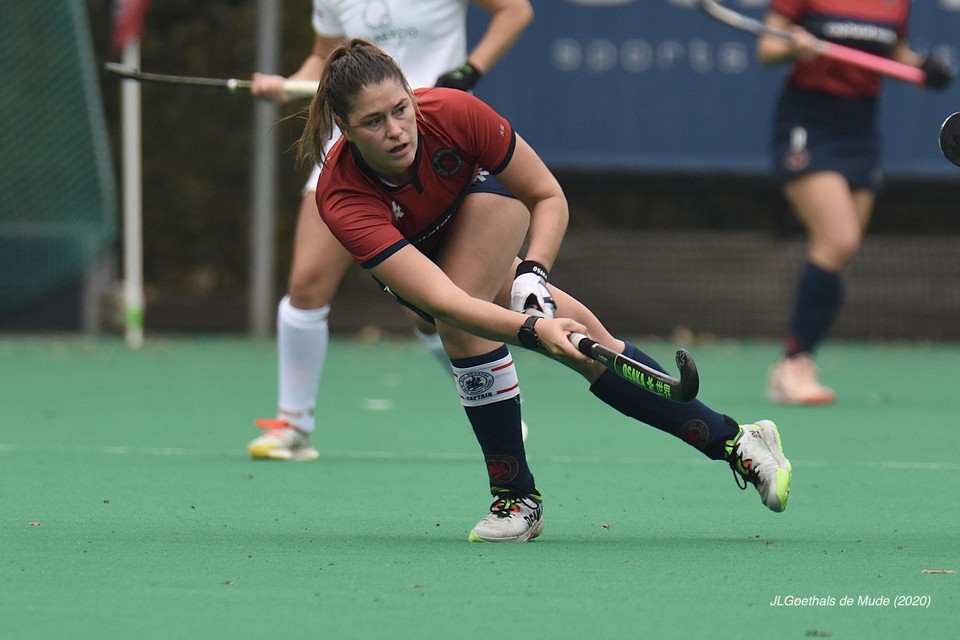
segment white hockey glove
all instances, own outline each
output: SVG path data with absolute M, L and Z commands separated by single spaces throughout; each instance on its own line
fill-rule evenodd
M 542 317 L 552 319 L 556 311 L 556 305 L 547 287 L 547 270 L 541 265 L 533 261 L 523 261 L 518 265 L 511 291 L 511 310 L 533 316 Z

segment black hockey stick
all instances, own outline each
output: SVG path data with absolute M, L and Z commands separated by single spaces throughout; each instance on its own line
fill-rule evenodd
M 572 344 L 583 354 L 604 366 L 626 380 L 650 392 L 669 400 L 682 403 L 689 402 L 696 398 L 699 390 L 699 378 L 696 364 L 688 351 L 681 349 L 676 352 L 676 362 L 680 372 L 679 379 L 671 376 L 625 356 L 580 333 L 573 333 L 569 337 Z
M 226 89 L 232 92 L 239 90 L 249 90 L 252 85 L 252 80 L 179 76 L 144 72 L 132 67 L 107 61 L 104 66 L 106 71 L 121 78 L 143 82 L 169 84 L 188 86 Z M 312 96 L 317 92 L 318 82 L 306 81 L 296 81 L 286 80 L 283 87 L 290 95 L 302 97 Z
M 820 55 L 849 63 L 885 75 L 914 84 L 923 85 L 926 79 L 926 73 L 919 68 L 897 62 L 893 60 L 827 41 L 817 40 L 816 48 Z M 712 17 L 732 27 L 757 35 L 770 35 L 787 40 L 792 40 L 791 32 L 770 26 L 725 7 L 715 0 L 700 0 L 700 7 Z
M 940 149 L 946 159 L 956 165 L 960 166 L 960 112 L 955 112 L 946 118 L 940 129 L 939 140 Z

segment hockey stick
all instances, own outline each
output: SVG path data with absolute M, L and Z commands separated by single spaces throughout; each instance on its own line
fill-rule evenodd
M 940 129 L 939 140 L 940 149 L 946 159 L 956 165 L 960 166 L 960 112 L 955 112 L 946 118 Z
M 695 362 L 688 351 L 681 349 L 676 352 L 676 362 L 681 374 L 678 379 L 625 356 L 603 345 L 580 333 L 573 333 L 569 337 L 572 344 L 583 354 L 597 362 L 624 379 L 650 392 L 669 400 L 683 403 L 692 401 L 696 397 L 699 390 L 699 377 Z
M 818 39 L 815 45 L 820 55 L 849 63 L 894 78 L 914 84 L 923 85 L 926 79 L 926 73 L 918 68 L 845 46 Z M 701 8 L 712 17 L 732 27 L 757 35 L 770 35 L 791 41 L 792 37 L 790 32 L 767 25 L 757 20 L 747 17 L 721 5 L 715 0 L 700 0 Z
M 239 90 L 249 90 L 252 85 L 252 80 L 178 76 L 143 72 L 135 68 L 112 62 L 106 62 L 104 66 L 106 71 L 121 78 L 143 82 L 171 84 L 186 86 L 217 88 L 223 88 L 232 92 Z M 316 93 L 319 83 L 311 81 L 294 81 L 286 80 L 284 84 L 284 90 L 292 96 L 303 97 L 310 97 Z

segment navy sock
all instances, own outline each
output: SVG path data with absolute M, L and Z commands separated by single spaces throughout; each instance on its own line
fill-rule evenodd
M 802 271 L 798 285 L 795 303 L 791 318 L 791 333 L 785 349 L 787 357 L 803 352 L 813 352 L 826 336 L 833 324 L 841 307 L 843 298 L 843 286 L 840 274 L 825 270 L 807 261 Z
M 539 494 L 535 486 L 534 478 L 527 462 L 520 424 L 521 419 L 520 396 L 517 394 L 510 398 L 477 406 L 464 406 L 465 410 L 485 459 L 491 489 L 507 489 L 524 495 Z M 463 369 L 480 367 L 510 356 L 505 345 L 492 352 L 476 357 L 450 360 L 454 367 Z
M 687 403 L 678 403 L 670 401 L 638 388 L 610 371 L 605 371 L 591 386 L 590 391 L 601 400 L 625 415 L 655 427 L 680 439 L 697 449 L 712 459 L 720 460 L 725 458 L 725 443 L 737 435 L 739 427 L 734 420 L 709 408 L 698 400 Z M 658 363 L 631 344 L 625 343 L 624 355 L 661 371 L 665 371 Z

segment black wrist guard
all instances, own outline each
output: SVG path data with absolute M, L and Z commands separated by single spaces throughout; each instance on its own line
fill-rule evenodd
M 529 260 L 523 260 L 518 266 L 516 270 L 515 277 L 528 273 L 533 273 L 541 277 L 546 282 L 548 279 L 548 273 L 547 269 L 537 262 Z

